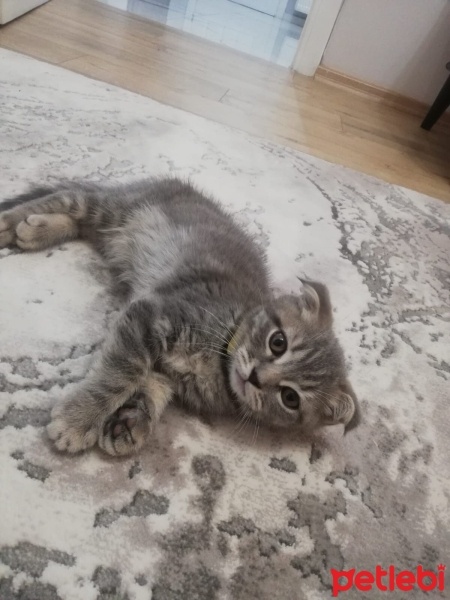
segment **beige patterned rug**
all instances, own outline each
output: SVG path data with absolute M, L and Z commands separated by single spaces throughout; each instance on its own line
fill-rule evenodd
M 362 402 L 364 423 L 344 439 L 340 428 L 328 429 L 310 441 L 243 426 L 224 421 L 204 422 L 172 408 L 149 446 L 136 457 L 116 461 L 94 451 L 73 458 L 54 452 L 44 432 L 50 409 L 82 379 L 115 312 L 105 268 L 89 246 L 77 242 L 32 255 L 5 248 L 0 253 L 0 598 L 36 600 L 150 600 L 323 600 L 337 593 L 339 598 L 424 598 L 420 585 L 409 579 L 392 579 L 393 590 L 379 591 L 375 568 L 417 571 L 418 564 L 435 575 L 421 583 L 435 586 L 427 598 L 444 598 L 444 571 L 437 568 L 450 557 L 450 269 L 450 205 L 233 130 L 133 94 L 6 51 L 1 51 L 0 200 L 26 189 L 28 183 L 75 176 L 95 180 L 122 181 L 160 173 L 187 176 L 218 197 L 266 247 L 277 287 L 294 289 L 298 276 L 305 275 L 327 282 L 334 302 L 336 326 L 352 368 L 352 382 Z M 350 571 L 339 583 L 332 569 Z M 378 581 L 388 587 L 392 571 Z M 364 583 L 374 590 L 362 593 Z

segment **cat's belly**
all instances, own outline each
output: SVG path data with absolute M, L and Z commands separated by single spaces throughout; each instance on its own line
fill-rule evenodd
M 143 206 L 135 211 L 121 228 L 120 235 L 111 235 L 110 231 L 105 232 L 102 249 L 104 255 L 109 265 L 119 277 L 130 285 L 135 295 L 142 295 L 155 288 L 172 276 L 176 267 L 182 259 L 184 245 L 188 237 L 185 229 L 177 227 L 170 222 L 159 208 L 152 206 Z
M 228 412 L 232 407 L 226 388 L 220 360 L 214 356 L 209 356 L 203 352 L 189 355 L 178 353 L 174 353 L 164 359 L 164 370 L 176 384 L 177 394 L 180 400 L 192 409 L 201 411 L 205 410 L 215 413 L 221 413 Z

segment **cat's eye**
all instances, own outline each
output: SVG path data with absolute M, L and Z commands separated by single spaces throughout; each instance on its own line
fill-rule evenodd
M 277 357 L 283 355 L 287 348 L 287 340 L 285 334 L 280 330 L 275 332 L 270 336 L 269 343 L 269 347 L 272 353 Z
M 287 387 L 281 387 L 281 399 L 285 407 L 293 410 L 297 410 L 300 405 L 300 400 L 299 396 L 297 392 L 291 388 Z

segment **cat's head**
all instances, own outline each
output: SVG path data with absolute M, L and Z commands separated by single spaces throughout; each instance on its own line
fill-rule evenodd
M 346 432 L 359 424 L 360 416 L 358 401 L 347 378 L 343 352 L 332 330 L 332 310 L 327 288 L 322 284 L 304 281 L 302 296 L 289 295 L 280 297 L 246 315 L 228 346 L 230 385 L 240 405 L 255 417 L 272 424 L 286 426 L 297 424 L 309 431 L 326 425 L 343 424 Z

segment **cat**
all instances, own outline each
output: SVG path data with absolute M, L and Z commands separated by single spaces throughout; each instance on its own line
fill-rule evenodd
M 53 408 L 47 433 L 58 450 L 75 453 L 97 445 L 113 456 L 131 454 L 142 447 L 167 405 L 175 398 L 194 411 L 251 416 L 259 422 L 310 432 L 321 426 L 343 424 L 347 432 L 360 422 L 359 404 L 347 377 L 343 353 L 332 327 L 332 310 L 328 290 L 323 284 L 304 280 L 300 294 L 275 296 L 271 289 L 265 256 L 253 239 L 213 200 L 188 182 L 175 178 L 159 178 L 112 186 L 70 181 L 36 188 L 0 205 L 0 248 L 14 244 L 24 250 L 39 250 L 78 238 L 90 241 L 106 261 L 123 297 L 124 308 L 103 345 L 100 359 L 76 393 Z

